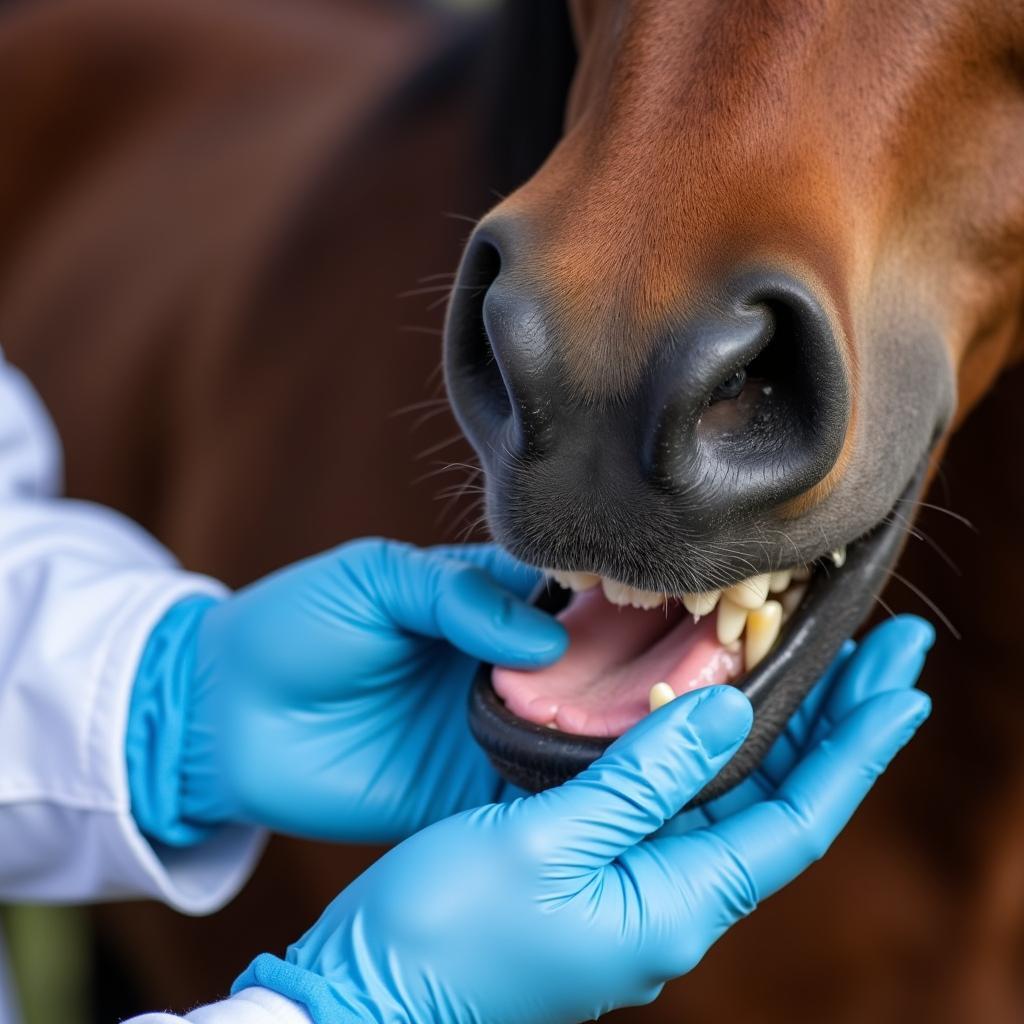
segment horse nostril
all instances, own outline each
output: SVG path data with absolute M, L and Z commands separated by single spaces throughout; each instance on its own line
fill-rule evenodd
M 488 453 L 516 458 L 537 455 L 547 441 L 557 382 L 552 367 L 552 347 L 541 302 L 532 289 L 515 285 L 511 273 L 517 248 L 514 242 L 514 225 L 489 223 L 477 229 L 466 250 L 449 307 L 445 333 L 445 366 L 447 387 L 456 416 L 471 441 L 487 462 Z
M 502 263 L 500 252 L 495 245 L 483 240 L 474 240 L 463 259 L 448 310 L 446 329 L 446 369 L 449 389 L 456 401 L 456 410 L 468 405 L 467 413 L 473 420 L 484 419 L 492 427 L 507 419 L 512 411 L 510 395 L 489 336 L 484 311 L 485 296 L 501 271 Z
M 703 492 L 719 512 L 769 507 L 801 493 L 825 477 L 837 459 L 845 437 L 849 402 L 844 360 L 832 325 L 820 302 L 807 288 L 783 274 L 748 273 L 731 282 L 725 303 L 717 303 L 713 313 L 690 320 L 675 331 L 668 361 L 652 379 L 657 392 L 652 398 L 655 407 L 662 409 L 649 451 L 652 474 L 664 487 Z
M 732 372 L 729 377 L 720 383 L 711 394 L 710 403 L 713 404 L 717 402 L 730 400 L 739 396 L 747 382 L 747 372 L 745 367 Z

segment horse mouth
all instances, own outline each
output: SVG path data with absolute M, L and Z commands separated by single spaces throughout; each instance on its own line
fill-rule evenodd
M 585 768 L 616 737 L 664 702 L 704 686 L 725 683 L 738 686 L 755 705 L 755 725 L 741 751 L 698 798 L 701 803 L 728 790 L 755 768 L 798 705 L 849 636 L 870 613 L 902 546 L 906 522 L 901 515 L 888 515 L 867 534 L 807 565 L 752 577 L 718 593 L 676 595 L 634 590 L 615 581 L 553 566 L 534 601 L 557 615 L 570 633 L 569 651 L 555 664 L 533 673 L 483 665 L 477 676 L 470 699 L 470 727 L 501 775 L 514 784 L 533 791 L 559 784 Z M 928 459 L 924 459 L 898 503 L 914 502 L 922 488 Z

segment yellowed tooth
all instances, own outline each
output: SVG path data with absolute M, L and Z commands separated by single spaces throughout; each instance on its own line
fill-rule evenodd
M 725 590 L 724 595 L 730 599 L 733 603 L 749 610 L 758 608 L 765 602 L 768 592 L 770 575 L 766 573 L 751 577 Z
M 778 598 L 783 608 L 782 620 L 785 622 L 789 619 L 799 606 L 807 590 L 806 584 L 798 584 L 790 588 Z
M 704 592 L 684 593 L 681 597 L 682 602 L 689 613 L 697 619 L 711 613 L 715 608 L 721 595 L 721 590 L 713 590 Z
M 640 609 L 648 610 L 660 607 L 665 601 L 665 595 L 661 593 L 648 591 L 635 588 L 630 588 L 630 595 L 629 602 L 631 606 Z
M 733 602 L 726 593 L 722 598 L 718 606 L 716 625 L 716 635 L 719 643 L 726 646 L 739 639 L 743 632 L 747 619 L 748 611 Z
M 783 608 L 779 601 L 767 600 L 763 606 L 750 612 L 748 616 L 745 637 L 745 664 L 747 671 L 752 670 L 768 653 L 778 636 L 781 628 Z
M 812 572 L 811 568 L 807 566 L 801 566 L 792 570 L 792 576 L 793 580 L 803 582 L 808 580 L 811 578 Z
M 600 581 L 600 576 L 589 572 L 573 571 L 549 570 L 549 574 L 561 587 L 578 592 L 589 590 L 596 586 Z
M 611 603 L 620 606 L 624 606 L 629 604 L 630 591 L 632 589 L 626 585 L 607 578 L 601 578 L 601 585 L 605 598 Z
M 677 697 L 672 689 L 667 683 L 662 681 L 653 685 L 649 694 L 649 703 L 650 711 L 652 712 L 669 703 Z
M 830 552 L 829 556 L 836 568 L 840 568 L 845 564 L 846 558 L 846 546 L 844 545 Z
M 631 606 L 635 608 L 647 610 L 659 607 L 664 603 L 665 594 L 638 589 L 614 580 L 602 578 L 601 582 L 604 595 L 609 602 L 618 606 Z
M 769 588 L 769 593 L 780 593 L 786 590 L 790 584 L 792 576 L 792 570 L 783 570 L 770 573 Z

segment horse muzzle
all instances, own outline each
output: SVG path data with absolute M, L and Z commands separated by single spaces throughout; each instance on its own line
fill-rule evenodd
M 569 652 L 557 665 L 532 674 L 484 666 L 472 691 L 472 730 L 504 777 L 531 790 L 556 784 L 575 774 L 657 703 L 707 684 L 739 685 L 755 703 L 756 725 L 740 754 L 700 798 L 708 799 L 739 781 L 755 766 L 844 640 L 867 615 L 900 547 L 903 531 L 887 525 L 834 543 L 818 523 L 807 525 L 801 503 L 839 469 L 851 416 L 851 386 L 842 337 L 811 287 L 783 271 L 761 268 L 735 270 L 704 302 L 658 321 L 638 342 L 636 324 L 604 323 L 602 339 L 574 336 L 567 316 L 523 271 L 524 260 L 498 225 L 479 228 L 465 255 L 448 315 L 445 358 L 449 392 L 457 417 L 480 457 L 486 476 L 487 513 L 494 537 L 520 559 L 547 570 L 550 581 L 537 601 L 560 615 L 570 634 Z M 904 495 L 916 496 L 924 478 L 923 462 Z M 621 352 L 607 335 L 622 327 Z M 587 356 L 604 364 L 578 373 Z

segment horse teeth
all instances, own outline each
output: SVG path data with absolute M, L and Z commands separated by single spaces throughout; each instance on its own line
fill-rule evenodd
M 716 635 L 719 643 L 726 646 L 739 639 L 742 634 L 747 621 L 748 610 L 734 603 L 727 595 L 723 595 L 718 607 L 716 626 Z
M 724 596 L 729 598 L 733 603 L 749 610 L 756 609 L 763 605 L 768 595 L 770 574 L 764 573 L 746 579 L 725 590 Z
M 722 592 L 717 590 L 703 592 L 685 593 L 681 596 L 682 603 L 689 613 L 694 616 L 695 620 L 712 612 L 718 603 Z
M 649 695 L 649 706 L 651 713 L 669 703 L 676 698 L 676 694 L 668 684 L 662 681 L 654 684 L 651 688 Z
M 683 592 L 676 597 L 696 620 L 716 612 L 715 633 L 719 644 L 728 651 L 738 653 L 742 648 L 746 669 L 751 670 L 766 657 L 779 636 L 782 626 L 795 614 L 806 594 L 813 569 L 807 566 L 797 566 L 752 576 L 723 590 Z M 591 590 L 600 583 L 605 599 L 616 606 L 650 610 L 663 607 L 668 599 L 666 594 L 642 589 L 588 572 L 549 569 L 547 574 L 561 586 L 577 592 Z M 666 683 L 660 681 L 652 687 L 648 697 L 653 711 L 676 696 Z M 837 567 L 842 567 L 846 558 L 846 547 L 839 547 L 828 555 Z
M 747 672 L 752 670 L 767 654 L 779 635 L 782 623 L 783 607 L 781 603 L 775 600 L 768 600 L 759 608 L 753 610 L 748 614 L 745 638 L 745 660 Z
M 799 584 L 792 587 L 784 593 L 780 595 L 779 600 L 783 609 L 782 621 L 785 623 L 793 614 L 799 606 L 803 599 L 807 591 L 807 586 L 803 584 Z
M 614 580 L 602 578 L 601 583 L 605 598 L 611 603 L 620 606 L 631 606 L 638 609 L 649 610 L 662 606 L 666 595 L 631 587 Z
M 547 570 L 548 574 L 563 588 L 578 592 L 587 591 L 597 586 L 601 579 L 598 575 L 586 572 L 576 571 Z
M 840 568 L 846 563 L 846 546 L 843 545 L 829 553 L 829 556 L 836 568 Z
M 629 594 L 630 588 L 628 586 L 606 578 L 602 578 L 601 583 L 602 588 L 605 598 L 611 603 L 620 606 L 626 606 L 629 602 Z

